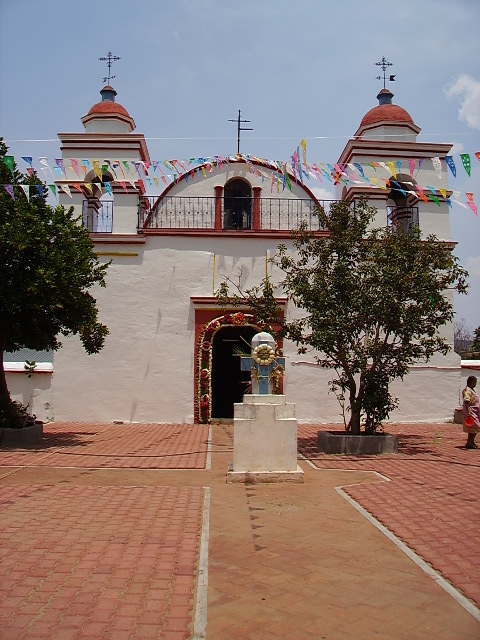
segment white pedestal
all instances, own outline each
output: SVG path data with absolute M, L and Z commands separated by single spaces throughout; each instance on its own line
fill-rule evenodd
M 304 482 L 303 470 L 297 465 L 297 421 L 295 415 L 295 404 L 287 403 L 284 395 L 268 395 L 246 394 L 242 404 L 234 404 L 234 456 L 233 467 L 227 474 L 227 482 L 261 483 L 268 482 Z

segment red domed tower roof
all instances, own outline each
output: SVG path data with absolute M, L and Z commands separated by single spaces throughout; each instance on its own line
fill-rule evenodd
M 102 100 L 91 107 L 87 115 L 81 119 L 84 125 L 96 118 L 106 119 L 111 118 L 119 119 L 128 124 L 132 130 L 136 127 L 133 119 L 125 108 L 120 104 L 115 102 L 115 97 L 117 93 L 113 87 L 107 84 L 100 92 L 102 96 Z
M 408 112 L 403 108 L 397 105 L 392 104 L 392 99 L 393 95 L 388 89 L 383 88 L 376 97 L 379 101 L 379 105 L 371 109 L 365 114 L 360 124 L 359 129 L 374 127 L 379 124 L 404 125 L 408 125 L 411 127 L 417 128 Z

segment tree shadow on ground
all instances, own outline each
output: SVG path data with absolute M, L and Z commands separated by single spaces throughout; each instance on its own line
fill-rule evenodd
M 442 455 L 442 451 L 439 445 L 443 444 L 441 434 L 434 434 L 432 440 L 426 439 L 424 435 L 404 434 L 398 434 L 398 453 L 410 456 L 419 455 L 429 455 L 434 457 L 438 457 Z
M 26 444 L 22 446 L 16 445 L 8 446 L 3 444 L 1 448 L 5 450 L 13 450 L 36 451 L 41 452 L 53 449 L 59 449 L 73 447 L 85 447 L 93 442 L 93 436 L 97 436 L 97 432 L 87 432 L 83 431 L 78 433 L 73 431 L 67 432 L 63 432 L 51 433 L 44 431 L 42 441 L 38 443 Z

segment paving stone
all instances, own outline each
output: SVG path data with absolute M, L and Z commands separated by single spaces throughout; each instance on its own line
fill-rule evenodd
M 184 640 L 192 636 L 204 486 L 211 490 L 207 640 L 314 638 L 370 640 L 479 638 L 480 624 L 335 491 L 339 486 L 474 602 L 480 603 L 480 555 L 478 551 L 478 479 L 480 467 L 478 452 L 463 450 L 464 436 L 459 425 L 389 425 L 388 430 L 399 435 L 399 454 L 379 456 L 327 456 L 316 451 L 316 432 L 328 426 L 299 425 L 299 449 L 316 468 L 299 461 L 306 474 L 304 485 L 225 485 L 227 465 L 232 458 L 233 428 L 229 425 L 213 425 L 212 470 L 206 471 L 208 425 L 129 425 L 57 423 L 47 426 L 43 444 L 24 450 L 0 450 L 0 583 L 2 638 L 65 640 L 157 638 Z

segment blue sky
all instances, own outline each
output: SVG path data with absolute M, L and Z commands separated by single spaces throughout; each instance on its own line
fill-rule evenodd
M 335 162 L 348 139 L 354 134 L 364 114 L 377 103 L 376 94 L 381 87 L 375 63 L 384 56 L 392 63 L 394 103 L 403 106 L 422 129 L 419 140 L 454 143 L 453 154 L 465 152 L 472 156 L 472 175 L 469 179 L 461 166 L 448 186 L 461 192 L 464 203 L 466 190 L 473 193 L 480 211 L 480 163 L 473 154 L 480 149 L 480 0 L 407 0 L 393 4 L 378 0 L 346 0 L 336 3 L 313 0 L 242 0 L 157 0 L 66 3 L 59 0 L 0 0 L 0 133 L 8 142 L 12 155 L 60 157 L 57 132 L 82 131 L 80 119 L 98 99 L 107 67 L 97 59 L 110 51 L 121 58 L 113 67 L 118 100 L 135 119 L 137 131 L 145 134 L 152 160 L 229 154 L 236 152 L 236 125 L 230 122 L 240 109 L 254 131 L 242 133 L 241 151 L 266 158 L 287 160 L 302 139 L 306 138 L 308 162 Z M 451 235 L 458 243 L 456 253 L 471 275 L 471 292 L 455 301 L 457 314 L 472 328 L 480 325 L 480 219 L 469 210 L 454 204 Z

